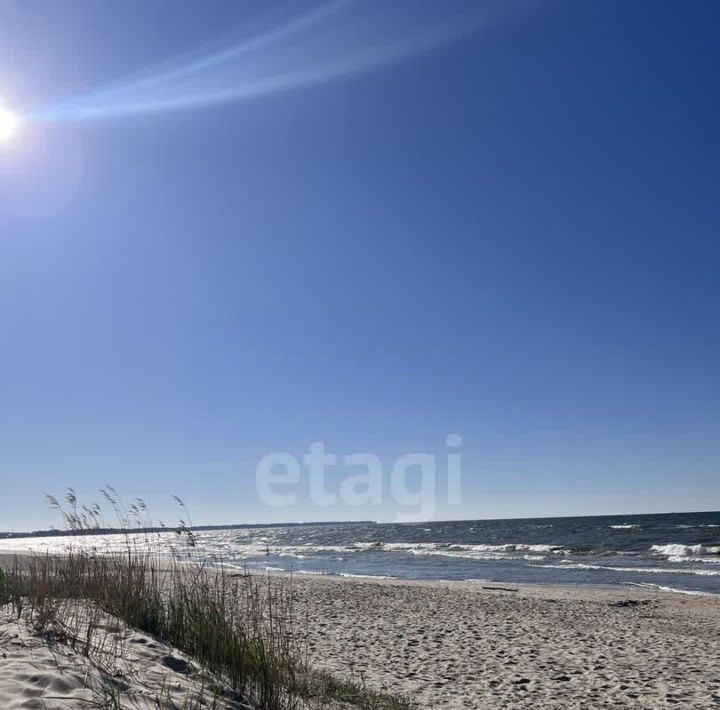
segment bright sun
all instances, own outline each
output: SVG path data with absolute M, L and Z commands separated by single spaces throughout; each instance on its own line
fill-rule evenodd
M 19 122 L 16 114 L 0 106 L 0 142 L 5 143 L 9 142 L 13 138 L 17 131 Z

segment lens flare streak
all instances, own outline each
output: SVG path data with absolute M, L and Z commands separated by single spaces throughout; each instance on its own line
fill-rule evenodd
M 334 0 L 290 17 L 257 20 L 232 44 L 205 53 L 179 59 L 162 67 L 100 89 L 33 109 L 24 116 L 29 121 L 51 123 L 91 120 L 194 108 L 252 98 L 346 77 L 394 62 L 458 39 L 485 25 L 505 18 L 509 4 L 504 6 L 501 18 L 498 9 L 480 2 L 450 7 L 443 3 L 398 2 L 391 4 L 371 2 L 355 3 L 350 0 Z

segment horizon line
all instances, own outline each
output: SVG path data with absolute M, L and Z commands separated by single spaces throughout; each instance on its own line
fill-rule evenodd
M 189 526 L 168 526 L 158 525 L 130 528 L 113 527 L 77 530 L 53 528 L 28 531 L 0 531 L 0 539 L 9 539 L 23 537 L 39 537 L 72 536 L 112 534 L 130 534 L 154 532 L 173 532 L 182 527 L 186 530 L 204 532 L 202 531 L 256 528 L 291 527 L 321 525 L 325 526 L 342 525 L 400 525 L 404 526 L 469 522 L 486 522 L 532 520 L 545 520 L 617 517 L 643 517 L 663 515 L 697 515 L 720 514 L 720 510 L 691 510 L 689 511 L 669 511 L 646 513 L 606 513 L 600 514 L 510 517 L 488 518 L 463 518 L 407 522 L 366 520 L 328 520 L 251 523 L 232 523 L 204 524 Z

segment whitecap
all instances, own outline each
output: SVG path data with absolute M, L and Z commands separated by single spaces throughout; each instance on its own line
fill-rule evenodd
M 673 574 L 685 574 L 701 576 L 720 576 L 720 570 L 696 569 L 637 567 L 622 567 L 599 565 L 594 565 L 585 563 L 564 561 L 569 564 L 534 564 L 529 566 L 544 568 L 566 570 L 601 570 L 628 573 Z
M 652 545 L 650 551 L 656 554 L 671 557 L 685 557 L 692 556 L 697 557 L 705 555 L 720 555 L 720 545 L 716 546 L 707 546 L 700 544 L 691 545 L 677 544 L 666 544 L 662 545 Z
M 392 577 L 388 575 L 380 575 L 360 574 L 348 573 L 340 573 L 339 576 L 347 578 L 368 579 L 392 579 Z
M 684 590 L 656 584 L 644 582 L 639 583 L 637 582 L 625 582 L 624 584 L 632 586 L 666 592 L 677 593 L 689 595 L 706 596 L 715 596 L 713 593 L 691 590 Z

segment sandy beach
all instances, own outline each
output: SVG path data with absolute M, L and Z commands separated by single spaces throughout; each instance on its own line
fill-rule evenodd
M 720 597 L 584 588 L 542 587 L 512 587 L 517 593 L 482 589 L 482 583 L 446 583 L 343 579 L 324 577 L 294 577 L 295 593 L 300 607 L 316 622 L 307 628 L 310 656 L 330 671 L 361 673 L 367 682 L 410 695 L 424 708 L 474 708 L 486 710 L 518 708 L 638 708 L 720 708 Z
M 480 582 L 425 582 L 304 575 L 271 574 L 269 584 L 290 587 L 307 660 L 317 669 L 361 680 L 370 687 L 411 698 L 419 708 L 501 710 L 516 708 L 599 709 L 720 708 L 720 596 L 582 587 L 503 585 Z M 166 698 L 168 708 L 180 698 L 202 697 L 202 679 L 191 671 L 194 662 L 155 640 L 119 626 L 115 634 L 124 664 L 119 674 L 91 666 L 76 651 L 33 634 L 31 627 L 10 617 L 5 607 L 0 618 L 0 703 L 3 708 L 67 708 L 92 703 L 107 684 L 119 682 L 132 707 L 154 707 L 158 697 Z

